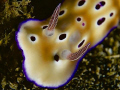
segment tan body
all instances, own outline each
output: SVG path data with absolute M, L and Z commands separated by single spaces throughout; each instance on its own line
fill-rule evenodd
M 120 12 L 119 4 L 119 0 L 102 0 L 106 2 L 106 3 L 103 7 L 98 10 L 95 10 L 95 5 L 101 1 L 99 0 L 86 0 L 85 4 L 82 6 L 78 6 L 78 2 L 81 0 L 65 0 L 65 1 L 61 7 L 60 11 L 64 10 L 65 12 L 64 14 L 58 17 L 58 23 L 56 18 L 55 18 L 56 22 L 55 23 L 53 19 L 49 19 L 45 21 L 39 22 L 41 21 L 30 20 L 26 22 L 20 27 L 20 31 L 18 32 L 17 37 L 19 44 L 24 53 L 25 58 L 24 67 L 28 78 L 33 81 L 38 85 L 45 87 L 58 87 L 66 83 L 70 78 L 74 71 L 79 60 L 87 50 L 89 46 L 89 49 L 94 46 L 98 43 L 107 35 L 110 30 L 111 29 L 118 24 L 119 18 L 119 10 Z M 100 25 L 97 25 L 97 21 L 103 17 L 105 17 L 105 21 Z M 66 38 L 63 40 L 59 40 L 59 36 L 62 34 L 66 34 Z M 48 31 L 43 30 L 43 26 L 48 25 L 49 23 L 49 26 Z M 55 61 L 53 57 L 57 54 L 59 57 L 59 61 Z M 85 41 L 81 47 L 78 47 L 79 43 L 81 43 L 84 39 Z M 33 36 L 37 39 L 33 42 L 30 38 L 32 36 Z M 80 57 L 73 55 L 76 53 L 75 52 L 82 55 Z M 49 37 L 48 32 L 49 31 L 53 31 L 53 32 Z M 78 22 L 76 18 L 80 17 L 81 21 Z M 110 15 L 111 12 L 113 12 L 113 16 L 111 18 Z M 64 50 L 68 50 L 68 53 L 63 52 Z M 72 62 L 72 56 L 75 57 Z M 56 17 L 58 15 L 56 11 Z M 54 25 L 51 28 L 50 25 Z M 68 55 L 68 56 L 64 56 L 65 54 Z M 69 51 L 70 51 L 70 55 L 69 56 Z M 50 23 L 54 22 L 54 24 Z M 57 25 L 55 24 L 57 21 Z M 88 43 L 90 43 L 90 47 L 89 45 Z

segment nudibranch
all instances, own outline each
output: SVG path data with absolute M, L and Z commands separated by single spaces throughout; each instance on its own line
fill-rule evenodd
M 88 51 L 102 41 L 111 30 L 118 25 L 120 12 L 119 0 L 65 0 L 63 3 L 58 5 L 55 9 L 52 15 L 49 19 L 42 21 L 37 20 L 33 19 L 30 19 L 22 23 L 17 34 L 17 40 L 25 58 L 23 62 L 23 68 L 25 75 L 28 80 L 41 87 L 54 88 L 60 87 L 60 86 L 64 85 L 70 81 L 72 77 L 76 70 L 77 66 L 79 62 Z

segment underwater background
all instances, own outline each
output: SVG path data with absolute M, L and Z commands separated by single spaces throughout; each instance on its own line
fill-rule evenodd
M 22 53 L 19 49 L 17 45 L 16 38 L 16 33 L 18 30 L 19 25 L 21 22 L 30 18 L 33 18 L 37 19 L 44 20 L 51 16 L 54 10 L 59 3 L 63 2 L 63 0 L 0 0 L 0 90 L 25 90 L 23 89 L 32 90 L 51 90 L 53 89 L 50 89 L 38 87 L 32 83 L 26 80 L 24 73 L 23 75 L 22 64 L 23 59 Z M 80 63 L 77 71 L 72 79 L 69 83 L 64 86 L 54 90 L 119 90 L 120 88 L 120 22 L 118 26 L 118 27 L 111 32 L 104 40 L 104 41 L 95 48 L 93 49 L 88 53 L 86 55 Z

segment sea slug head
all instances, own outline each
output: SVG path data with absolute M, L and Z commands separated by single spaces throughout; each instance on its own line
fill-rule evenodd
M 113 27 L 117 26 L 119 19 L 119 4 L 118 0 L 104 0 L 100 1 L 96 0 L 92 0 L 93 3 L 91 3 L 91 0 L 65 0 L 61 8 L 61 4 L 58 5 L 55 9 L 50 19 L 48 19 L 44 21 L 40 21 L 32 19 L 22 23 L 19 30 L 17 34 L 17 39 L 21 49 L 22 49 L 25 57 L 25 59 L 23 63 L 24 72 L 27 78 L 34 83 L 39 86 L 52 88 L 56 88 L 61 86 L 67 83 L 71 78 L 76 70 L 78 63 L 83 57 L 87 51 L 93 47 L 94 47 L 100 42 L 103 40 Z

